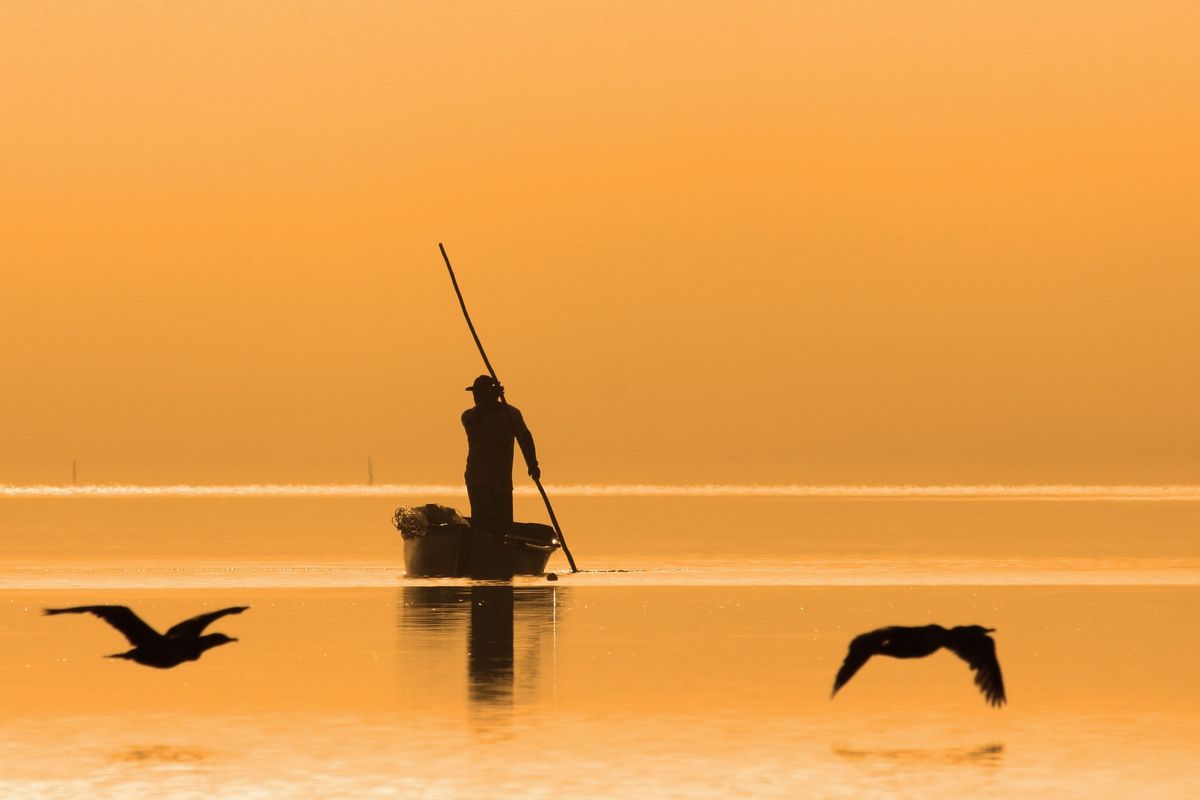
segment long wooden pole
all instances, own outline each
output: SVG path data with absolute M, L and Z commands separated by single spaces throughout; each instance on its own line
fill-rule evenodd
M 447 268 L 464 317 L 487 370 L 497 386 L 502 386 L 492 365 L 487 356 L 481 341 L 471 320 L 449 258 L 443 245 L 439 241 L 438 246 Z M 552 525 L 573 573 L 579 572 L 560 527 L 550 501 L 538 477 L 532 477 L 547 510 Z M 515 439 L 516 428 L 511 411 L 501 390 L 499 397 L 500 402 L 504 409 Z M 528 463 L 528 458 L 522 449 L 528 470 L 532 470 L 533 466 Z

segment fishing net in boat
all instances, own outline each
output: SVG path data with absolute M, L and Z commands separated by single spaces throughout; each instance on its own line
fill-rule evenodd
M 455 509 L 435 504 L 428 504 L 421 506 L 396 508 L 393 517 L 393 524 L 401 533 L 404 538 L 411 538 L 424 535 L 431 527 L 445 525 L 465 525 L 469 523 Z

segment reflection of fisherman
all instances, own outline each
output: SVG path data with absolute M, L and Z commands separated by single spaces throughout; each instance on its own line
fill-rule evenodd
M 504 389 L 488 375 L 480 375 L 467 390 L 473 393 L 475 406 L 462 413 L 462 421 L 468 438 L 468 451 L 465 478 L 471 509 L 471 522 L 480 526 L 506 528 L 513 523 L 512 478 L 514 438 L 520 446 L 531 475 L 536 481 L 540 476 L 533 438 L 517 408 L 499 402 Z

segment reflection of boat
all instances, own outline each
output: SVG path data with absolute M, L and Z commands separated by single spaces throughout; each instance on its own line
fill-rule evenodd
M 454 509 L 434 504 L 397 508 L 392 520 L 404 539 L 405 568 L 408 575 L 416 577 L 465 577 L 485 579 L 503 579 L 516 575 L 542 575 L 550 556 L 561 546 L 551 526 L 535 523 L 514 523 L 503 531 L 472 526 L 469 519 L 462 517 Z

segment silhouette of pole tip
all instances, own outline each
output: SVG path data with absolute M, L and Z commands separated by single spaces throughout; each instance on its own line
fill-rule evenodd
M 945 647 L 965 661 L 974 672 L 974 682 L 991 705 L 998 707 L 1007 702 L 1000 666 L 996 655 L 995 642 L 988 634 L 996 630 L 976 625 L 945 628 L 939 625 L 913 627 L 893 626 L 882 628 L 857 636 L 850 644 L 848 653 L 835 678 L 831 699 L 873 655 L 884 655 L 896 658 L 918 658 L 927 656 Z
M 204 630 L 213 622 L 223 616 L 243 613 L 249 606 L 231 607 L 198 615 L 172 626 L 162 635 L 125 606 L 115 605 L 94 605 L 42 610 L 45 615 L 57 615 L 71 613 L 90 613 L 102 619 L 125 636 L 133 648 L 127 652 L 110 655 L 106 657 L 130 660 L 142 665 L 163 669 L 174 667 L 186 661 L 196 661 L 208 649 L 239 640 L 220 633 L 204 634 Z

